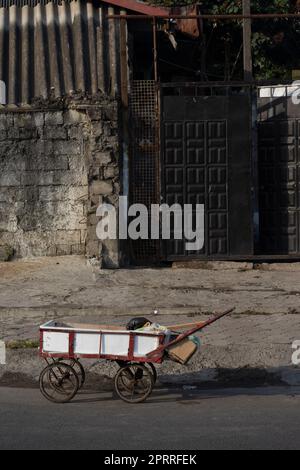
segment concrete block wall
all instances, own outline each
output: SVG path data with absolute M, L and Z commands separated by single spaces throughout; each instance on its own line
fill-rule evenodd
M 79 104 L 61 109 L 52 109 L 46 106 L 41 109 L 13 109 L 3 108 L 0 113 L 0 246 L 12 247 L 16 256 L 24 257 L 85 254 L 90 257 L 97 257 L 110 267 L 118 267 L 118 246 L 113 243 L 101 243 L 96 236 L 96 210 L 99 203 L 104 200 L 118 204 L 119 182 L 118 139 L 118 108 L 116 102 L 106 99 L 97 105 Z

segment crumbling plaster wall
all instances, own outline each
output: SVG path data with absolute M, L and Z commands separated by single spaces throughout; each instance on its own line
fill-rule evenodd
M 118 243 L 114 241 L 99 242 L 96 235 L 96 226 L 99 220 L 96 216 L 96 210 L 100 202 L 104 201 L 118 205 L 119 183 L 118 138 L 118 106 L 114 100 L 106 98 L 96 104 L 78 104 L 59 107 L 39 106 L 39 109 L 3 108 L 0 112 L 0 246 L 12 247 L 16 256 L 24 257 L 84 254 L 90 257 L 98 257 L 106 267 L 117 267 L 119 262 L 119 252 Z

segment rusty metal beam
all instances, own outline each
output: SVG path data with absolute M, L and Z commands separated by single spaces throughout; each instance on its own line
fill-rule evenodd
M 160 86 L 162 88 L 215 88 L 219 87 L 223 88 L 236 87 L 242 87 L 263 86 L 278 87 L 278 80 L 254 80 L 249 82 L 243 81 L 208 81 L 202 82 L 204 81 L 194 82 L 177 82 L 161 83 Z M 288 86 L 292 85 L 292 80 L 281 80 L 279 84 Z
M 282 18 L 293 19 L 300 19 L 300 13 L 276 13 L 272 14 L 255 14 L 245 15 L 241 14 L 221 15 L 210 15 L 204 14 L 189 16 L 191 15 L 166 15 L 158 14 L 152 15 L 128 15 L 126 20 L 148 20 L 152 21 L 154 15 L 157 19 L 168 20 L 174 20 L 178 19 L 195 20 L 195 18 L 205 20 L 220 21 L 224 20 L 237 21 L 251 19 L 263 20 L 264 19 L 278 19 Z M 109 15 L 107 19 L 120 19 L 122 15 Z
M 135 11 L 144 15 L 156 16 L 165 15 L 169 15 L 169 9 L 165 8 L 152 6 L 144 4 L 141 3 L 134 0 L 102 0 L 102 2 L 112 5 L 118 6 L 126 10 L 128 10 Z

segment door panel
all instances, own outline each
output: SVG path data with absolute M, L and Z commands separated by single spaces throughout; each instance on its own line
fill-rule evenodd
M 265 119 L 261 120 L 258 125 L 259 145 L 260 215 L 260 249 L 264 254 L 293 255 L 300 253 L 299 236 L 299 222 L 300 218 L 299 195 L 300 168 L 299 153 L 299 121 L 293 117 L 289 118 L 286 110 L 285 114 L 269 118 L 264 115 Z M 285 98 L 286 103 L 290 100 Z M 288 105 L 284 108 L 288 110 Z
M 190 256 L 195 257 L 222 259 L 234 256 L 253 255 L 253 238 L 251 192 L 251 147 L 250 140 L 251 122 L 250 101 L 248 95 L 214 97 L 165 96 L 163 100 L 162 144 L 162 191 L 163 201 L 171 206 L 175 203 L 186 204 L 205 204 L 205 248 L 200 252 L 186 252 L 184 241 L 167 241 L 164 245 L 164 258 L 171 259 Z

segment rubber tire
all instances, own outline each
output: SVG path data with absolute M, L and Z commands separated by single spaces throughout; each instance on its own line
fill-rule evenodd
M 40 375 L 39 382 L 40 390 L 43 396 L 49 401 L 53 403 L 60 404 L 69 403 L 76 395 L 79 389 L 79 380 L 76 371 L 69 365 L 59 361 L 48 366 L 42 371 Z M 45 375 L 49 373 L 53 368 L 58 366 L 62 366 L 66 369 L 70 371 L 71 373 L 75 378 L 75 387 L 73 392 L 68 395 L 61 394 L 62 397 L 65 396 L 65 398 L 60 400 L 57 400 L 49 396 L 46 392 L 44 388 L 44 379 Z
M 137 404 L 145 402 L 147 399 L 151 394 L 153 390 L 154 384 L 154 379 L 153 372 L 152 372 L 143 364 L 130 364 L 120 368 L 115 377 L 115 390 L 119 398 L 123 401 L 130 404 Z M 134 400 L 127 399 L 127 398 L 122 395 L 118 388 L 118 381 L 121 374 L 124 370 L 129 368 L 131 367 L 138 367 L 148 374 L 151 379 L 151 384 L 149 389 L 141 398 Z

